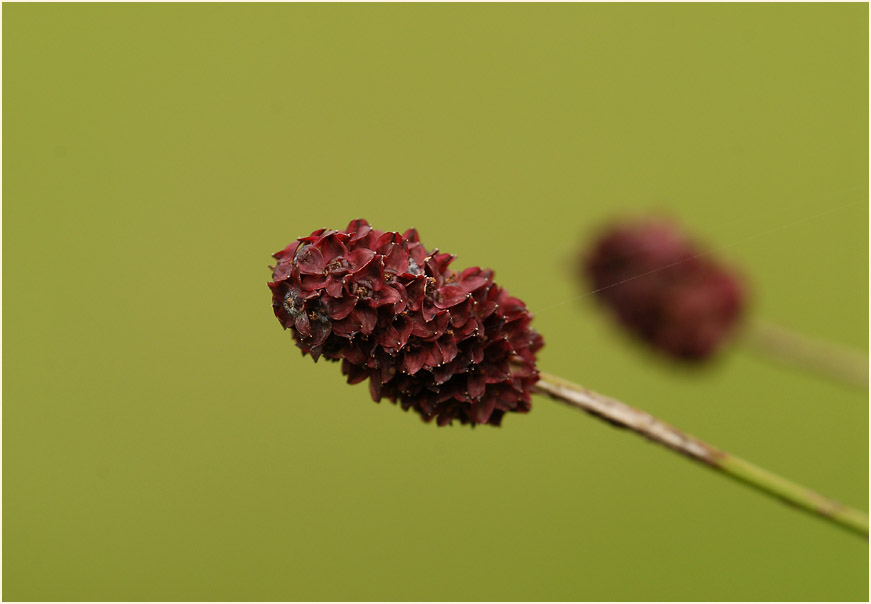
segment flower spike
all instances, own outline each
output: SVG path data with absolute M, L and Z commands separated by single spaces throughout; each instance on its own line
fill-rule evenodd
M 532 317 L 524 304 L 493 282 L 493 272 L 474 267 L 457 272 L 448 267 L 455 256 L 425 249 L 414 228 L 403 233 L 375 231 L 364 219 L 353 220 L 344 231 L 320 230 L 299 239 L 274 256 L 278 262 L 273 269 L 272 293 L 274 313 L 284 327 L 291 330 L 298 348 L 315 359 L 342 360 L 342 371 L 350 384 L 368 380 L 373 400 L 386 398 L 420 414 L 424 421 L 436 420 L 439 426 L 453 422 L 499 425 L 506 412 L 529 412 L 531 391 L 538 378 L 535 353 L 544 345 L 541 336 L 529 327 Z

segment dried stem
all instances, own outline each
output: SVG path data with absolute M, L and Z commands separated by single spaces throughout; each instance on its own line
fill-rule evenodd
M 745 340 L 754 350 L 787 363 L 825 375 L 836 380 L 866 389 L 869 385 L 869 361 L 867 356 L 859 352 L 829 343 L 820 341 L 777 325 L 757 320 L 746 327 Z
M 565 404 L 592 414 L 620 427 L 629 429 L 647 438 L 772 496 L 820 516 L 867 538 L 869 529 L 868 516 L 860 511 L 846 506 L 744 460 L 720 450 L 659 420 L 645 412 L 552 375 L 541 373 L 536 387 L 537 391 Z

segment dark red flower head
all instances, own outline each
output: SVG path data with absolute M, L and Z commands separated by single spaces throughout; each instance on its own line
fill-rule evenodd
M 285 328 L 290 328 L 298 347 L 316 360 L 322 356 L 330 360 L 342 360 L 342 371 L 352 384 L 368 379 L 372 396 L 377 403 L 383 396 L 419 413 L 424 420 L 446 425 L 457 419 L 462 423 L 499 425 L 505 412 L 527 412 L 530 408 L 530 392 L 538 377 L 535 354 L 543 344 L 541 336 L 530 328 L 531 316 L 524 304 L 493 282 L 493 271 L 473 267 L 457 273 L 448 267 L 455 257 L 437 251 L 427 252 L 413 228 L 403 234 L 375 230 L 363 219 L 352 221 L 344 231 L 322 229 L 299 239 L 274 256 L 278 261 L 271 283 L 274 313 Z
M 599 299 L 612 309 L 625 327 L 655 348 L 671 356 L 687 360 L 702 360 L 711 356 L 733 329 L 741 316 L 745 301 L 743 287 L 737 275 L 721 266 L 687 239 L 677 228 L 665 221 L 636 221 L 617 225 L 606 231 L 593 246 L 582 255 L 581 271 Z

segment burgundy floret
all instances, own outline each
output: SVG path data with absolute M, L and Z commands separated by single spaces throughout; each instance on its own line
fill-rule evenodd
M 368 379 L 373 400 L 386 398 L 420 414 L 424 421 L 436 420 L 440 426 L 456 420 L 462 423 L 499 425 L 506 412 L 529 412 L 531 390 L 538 378 L 535 353 L 544 345 L 541 336 L 530 328 L 531 316 L 524 304 L 493 282 L 493 272 L 474 267 L 458 272 L 448 268 L 455 256 L 425 249 L 413 228 L 402 234 L 375 230 L 363 219 L 352 221 L 344 231 L 320 230 L 299 239 L 274 256 L 278 262 L 273 269 L 272 293 L 274 313 L 284 327 L 290 329 L 302 353 L 342 362 L 342 372 L 352 384 Z
M 692 361 L 700 361 L 711 357 L 737 325 L 745 305 L 745 293 L 741 280 L 733 271 L 722 266 L 688 240 L 676 227 L 665 221 L 650 220 L 619 224 L 606 231 L 582 257 L 581 270 L 597 297 L 613 310 L 620 322 L 631 332 L 658 350 L 676 358 Z

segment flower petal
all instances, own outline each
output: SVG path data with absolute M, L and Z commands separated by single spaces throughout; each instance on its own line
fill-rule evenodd
M 409 262 L 409 257 L 407 252 L 401 244 L 391 244 L 389 251 L 385 254 L 384 267 L 385 272 L 395 274 L 404 274 L 408 272 Z
M 354 293 L 358 287 L 370 291 L 379 291 L 384 285 L 384 280 L 383 263 L 380 256 L 376 255 L 353 275 L 351 280 L 353 292 Z
M 375 310 L 365 305 L 359 305 L 350 313 L 351 318 L 360 323 L 361 327 L 361 334 L 368 335 L 372 333 L 375 327 L 377 320 L 377 314 Z
M 446 309 L 456 305 L 466 300 L 469 294 L 460 286 L 456 285 L 445 285 L 437 291 L 435 306 L 441 309 Z
M 322 254 L 318 249 L 313 246 L 308 246 L 299 253 L 296 262 L 298 268 L 301 273 L 322 275 L 325 267 L 325 262 Z
M 309 320 L 307 315 L 304 311 L 295 314 L 294 319 L 295 323 L 294 325 L 296 329 L 302 337 L 307 339 L 312 336 L 312 332 Z
M 375 308 L 391 304 L 395 304 L 401 301 L 401 294 L 395 289 L 386 285 L 381 289 L 373 292 L 367 297 Z
M 358 241 L 367 235 L 372 229 L 368 222 L 363 219 L 357 219 L 350 222 L 346 230 L 350 235 L 350 242 L 352 243 Z
M 332 273 L 326 279 L 324 287 L 328 295 L 334 298 L 341 298 L 344 288 L 343 280 L 334 276 Z
M 357 300 L 352 297 L 346 297 L 337 299 L 326 297 L 322 301 L 322 303 L 326 312 L 331 319 L 336 320 L 344 319 L 346 317 L 354 310 Z
M 470 397 L 475 400 L 480 399 L 484 394 L 486 387 L 486 381 L 485 376 L 478 373 L 472 373 L 467 376 L 467 391 Z
M 358 248 L 346 256 L 346 260 L 348 264 L 347 270 L 352 273 L 356 272 L 366 265 L 376 256 L 376 252 L 373 250 L 365 248 Z
M 273 271 L 273 281 L 279 281 L 287 279 L 292 273 L 295 265 L 291 260 L 282 260 L 277 264 Z
M 427 354 L 425 350 L 421 348 L 410 349 L 406 348 L 403 354 L 403 363 L 402 368 L 405 373 L 412 375 L 416 374 L 423 366 L 427 358 Z
M 280 262 L 285 260 L 289 261 L 293 260 L 296 253 L 297 249 L 301 244 L 301 241 L 298 239 L 292 243 L 282 250 L 273 254 L 273 257 L 277 259 Z
M 480 424 L 488 423 L 492 414 L 495 409 L 498 402 L 497 398 L 493 396 L 489 396 L 474 405 L 474 411 L 475 421 Z
M 320 251 L 327 264 L 336 258 L 343 257 L 348 253 L 343 241 L 348 239 L 348 235 L 333 231 L 324 235 L 319 241 L 314 244 L 314 247 Z

